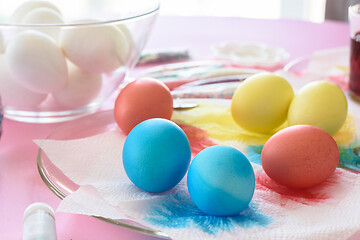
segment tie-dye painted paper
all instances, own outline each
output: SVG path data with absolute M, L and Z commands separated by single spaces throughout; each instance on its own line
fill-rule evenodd
M 340 147 L 340 166 L 331 177 L 319 186 L 299 191 L 291 190 L 272 181 L 261 168 L 260 155 L 262 146 L 271 135 L 251 133 L 237 126 L 232 120 L 229 109 L 229 101 L 217 101 L 217 105 L 204 103 L 197 108 L 185 111 L 176 111 L 172 117 L 186 133 L 190 140 L 193 156 L 206 147 L 216 144 L 225 144 L 233 146 L 244 152 L 252 163 L 256 174 L 256 187 L 254 197 L 248 208 L 238 215 L 229 217 L 219 217 L 209 216 L 201 212 L 191 200 L 187 190 L 185 177 L 175 188 L 160 194 L 150 194 L 135 187 L 126 176 L 121 163 L 122 144 L 125 138 L 119 131 L 112 131 L 82 139 L 64 141 L 54 140 L 37 140 L 36 143 L 42 148 L 53 163 L 67 176 L 81 187 L 67 197 L 59 205 L 58 211 L 98 216 L 115 219 L 128 219 L 148 227 L 162 231 L 173 239 L 323 239 L 346 239 L 360 229 L 360 175 L 347 169 L 359 170 L 360 157 L 353 153 L 353 148 L 359 145 L 357 118 L 351 111 L 343 127 L 334 137 Z

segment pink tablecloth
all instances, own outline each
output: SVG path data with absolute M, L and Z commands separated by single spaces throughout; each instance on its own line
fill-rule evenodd
M 207 59 L 212 58 L 210 46 L 225 40 L 242 41 L 255 41 L 283 47 L 291 53 L 291 59 L 310 54 L 316 50 L 349 45 L 348 33 L 349 29 L 347 23 L 327 22 L 320 24 L 291 20 L 260 20 L 237 18 L 179 17 L 160 17 L 157 21 L 149 42 L 146 48 L 187 47 L 191 52 L 193 57 L 197 59 Z M 31 124 L 16 122 L 5 119 L 4 124 L 4 133 L 0 142 L 0 239 L 13 240 L 22 238 L 22 222 L 23 212 L 29 204 L 40 201 L 49 203 L 55 210 L 61 201 L 43 183 L 37 171 L 36 162 L 37 148 L 32 140 L 46 137 L 58 124 Z M 98 220 L 91 217 L 61 213 L 56 213 L 56 223 L 58 239 L 62 240 L 69 239 L 78 240 L 113 239 L 155 239 Z

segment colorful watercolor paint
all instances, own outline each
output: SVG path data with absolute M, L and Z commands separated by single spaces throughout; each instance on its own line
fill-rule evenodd
M 272 223 L 273 219 L 271 217 L 264 215 L 257 209 L 256 204 L 252 202 L 249 207 L 237 215 L 229 217 L 219 217 L 207 215 L 197 208 L 191 199 L 188 193 L 184 191 L 181 191 L 176 194 L 168 198 L 162 200 L 156 204 L 149 206 L 145 220 L 156 226 L 167 228 L 184 228 L 193 227 L 209 234 L 215 235 L 221 231 L 231 231 L 236 227 L 249 228 L 258 226 L 262 226 L 264 227 Z

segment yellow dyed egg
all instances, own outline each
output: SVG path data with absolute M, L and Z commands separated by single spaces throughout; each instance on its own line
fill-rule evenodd
M 347 100 L 341 89 L 333 83 L 325 81 L 317 81 L 308 84 L 299 90 L 293 99 L 289 108 L 288 115 L 288 120 L 289 126 L 296 125 L 312 125 L 320 128 L 333 135 L 339 130 L 345 121 L 347 114 Z
M 252 76 L 245 80 L 236 90 L 232 98 L 231 109 L 232 116 L 236 123 L 243 128 L 250 131 L 262 133 L 271 132 L 285 122 L 289 106 L 294 94 L 292 87 L 284 78 L 271 73 L 260 73 Z

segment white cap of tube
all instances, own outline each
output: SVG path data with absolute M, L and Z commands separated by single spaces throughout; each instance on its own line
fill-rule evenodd
M 35 203 L 28 206 L 24 213 L 23 226 L 23 240 L 56 240 L 56 234 L 55 221 L 54 212 L 52 208 L 48 205 L 44 203 Z

